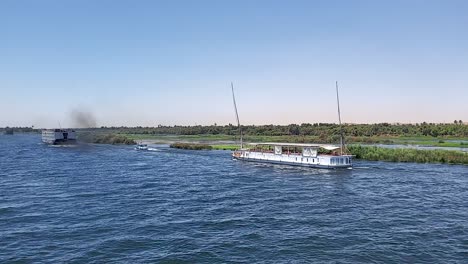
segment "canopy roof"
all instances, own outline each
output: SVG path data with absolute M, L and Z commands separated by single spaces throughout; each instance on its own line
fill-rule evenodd
M 302 147 L 319 148 L 323 148 L 328 150 L 332 150 L 339 149 L 340 147 L 335 145 L 323 144 L 302 143 L 288 143 L 268 142 L 263 142 L 261 143 L 247 143 L 250 145 L 276 146 L 293 147 Z

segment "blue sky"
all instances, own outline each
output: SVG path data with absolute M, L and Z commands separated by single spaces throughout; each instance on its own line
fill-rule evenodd
M 277 124 L 327 122 L 337 122 L 334 83 L 339 80 L 343 121 L 358 123 L 391 122 L 451 122 L 455 119 L 468 120 L 468 1 L 187 1 L 30 1 L 0 0 L 0 126 L 19 126 L 54 127 L 59 122 L 64 126 L 73 126 L 68 114 L 75 110 L 92 112 L 100 125 L 154 126 L 160 124 L 170 125 L 221 124 L 235 123 L 229 82 L 234 81 L 241 122 L 245 124 Z

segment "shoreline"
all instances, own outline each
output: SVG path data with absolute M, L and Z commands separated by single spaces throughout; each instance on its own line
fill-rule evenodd
M 426 163 L 455 164 L 468 165 L 468 152 L 465 148 L 437 147 L 415 145 L 383 144 L 353 144 L 346 144 L 351 153 L 358 159 L 373 161 L 405 162 Z M 219 136 L 215 139 L 210 135 L 185 136 L 171 135 L 155 137 L 154 136 L 146 137 L 144 135 L 130 136 L 126 134 L 114 133 L 101 133 L 83 132 L 78 134 L 78 140 L 85 143 L 98 144 L 123 145 L 133 145 L 137 143 L 152 145 L 161 144 L 165 145 L 178 144 L 180 148 L 196 150 L 206 149 L 213 150 L 227 150 L 232 151 L 239 148 L 238 143 L 234 140 L 227 140 Z M 15 135 L 26 134 L 32 134 L 30 133 L 18 133 Z M 465 139 L 459 139 L 460 142 L 464 143 Z
M 468 153 L 454 150 L 430 149 L 398 148 L 387 148 L 375 146 L 370 146 L 354 144 L 354 145 L 346 146 L 350 153 L 355 156 L 355 159 L 359 159 L 371 161 L 403 162 L 408 163 L 431 163 L 457 165 L 468 165 Z M 171 143 L 170 148 L 174 148 L 190 150 L 236 150 L 240 147 L 237 145 L 228 145 L 214 144 L 214 145 L 195 143 L 179 143 Z

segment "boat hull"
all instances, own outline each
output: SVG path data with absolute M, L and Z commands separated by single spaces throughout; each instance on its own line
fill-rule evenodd
M 312 164 L 302 163 L 283 161 L 268 160 L 262 159 L 248 158 L 238 157 L 234 157 L 233 155 L 233 159 L 236 160 L 251 162 L 258 163 L 270 164 L 279 165 L 283 165 L 301 167 L 315 168 L 328 169 L 345 169 L 352 168 L 352 165 L 330 165 Z
M 148 151 L 148 148 L 140 148 L 136 147 L 135 150 L 142 151 Z
M 76 140 L 64 140 L 66 141 L 62 140 L 43 140 L 42 142 L 49 145 L 73 145 L 77 144 Z
M 305 152 L 306 155 L 295 153 L 287 153 L 287 154 L 267 152 L 261 152 L 245 150 L 235 151 L 232 155 L 234 159 L 253 162 L 272 164 L 296 166 L 314 168 L 338 169 L 341 168 L 352 168 L 352 155 L 308 155 L 311 153 Z

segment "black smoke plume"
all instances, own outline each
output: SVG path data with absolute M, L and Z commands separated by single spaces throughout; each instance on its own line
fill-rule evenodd
M 77 128 L 93 128 L 97 126 L 97 122 L 96 119 L 92 113 L 88 111 L 78 110 L 76 109 L 71 111 L 72 122 L 73 126 Z

